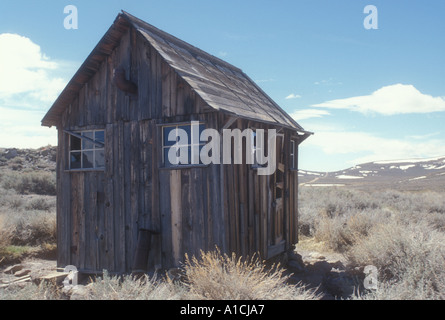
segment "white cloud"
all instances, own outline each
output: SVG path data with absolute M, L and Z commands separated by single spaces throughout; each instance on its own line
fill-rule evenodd
M 37 148 L 49 144 L 56 145 L 56 134 L 55 130 L 41 127 L 40 122 L 44 115 L 66 84 L 66 80 L 56 75 L 62 68 L 73 67 L 64 65 L 49 58 L 42 52 L 40 46 L 34 43 L 30 39 L 16 34 L 5 33 L 0 35 L 0 112 L 1 116 L 0 129 L 0 147 Z
M 0 112 L 2 121 L 0 123 L 0 148 L 37 148 L 48 145 L 57 145 L 57 133 L 55 128 L 41 127 L 40 122 L 46 112 L 25 109 L 21 110 L 13 110 L 9 108 L 0 107 Z
M 374 113 L 378 113 L 384 115 L 389 115 L 415 113 L 428 113 L 432 112 L 445 111 L 445 100 L 440 97 L 435 97 L 422 93 L 412 85 L 395 84 L 395 85 L 386 86 L 379 89 L 369 95 L 333 100 L 314 105 L 312 107 L 320 107 L 336 109 L 347 109 L 365 114 Z
M 333 86 L 339 86 L 343 85 L 343 83 L 335 80 L 331 77 L 331 78 L 318 81 L 316 81 L 315 80 L 314 85 Z
M 319 118 L 326 115 L 330 115 L 331 114 L 327 111 L 318 109 L 304 109 L 300 110 L 297 110 L 290 114 L 290 115 L 294 120 L 298 121 L 304 119 L 315 118 Z
M 58 68 L 58 64 L 47 57 L 42 53 L 40 47 L 28 38 L 15 34 L 0 34 L 0 71 L 0 98 L 8 100 L 18 94 L 22 99 L 25 94 L 31 99 L 46 103 L 53 102 L 66 83 L 63 79 L 50 75 Z
M 301 98 L 301 95 L 295 94 L 293 93 L 289 95 L 284 99 L 292 99 Z

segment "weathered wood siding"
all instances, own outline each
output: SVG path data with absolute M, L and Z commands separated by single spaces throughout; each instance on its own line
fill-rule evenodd
M 259 252 L 266 259 L 274 243 L 272 227 L 277 220 L 282 222 L 286 249 L 297 240 L 297 173 L 290 171 L 286 161 L 284 179 L 284 208 L 282 216 L 275 218 L 273 210 L 274 177 L 261 176 L 249 165 L 213 165 L 179 170 L 161 169 L 161 123 L 173 123 L 197 120 L 204 122 L 208 128 L 221 129 L 229 119 L 223 113 L 208 112 L 204 102 L 136 31 L 131 28 L 119 45 L 101 65 L 98 72 L 80 91 L 79 95 L 66 110 L 59 124 L 57 170 L 58 266 L 73 264 L 84 271 L 131 272 L 140 228 L 160 232 L 153 237 L 148 266 L 151 269 L 174 266 L 183 260 L 184 254 L 198 254 L 200 250 L 210 250 L 217 246 L 224 251 L 247 255 Z M 89 171 L 71 172 L 67 170 L 69 153 L 69 137 L 63 130 L 105 129 L 105 150 L 106 168 L 102 171 Z M 138 84 L 138 94 L 134 97 L 118 90 L 112 81 L 113 69 L 123 65 L 127 73 L 127 78 Z M 268 129 L 266 125 L 239 119 L 230 127 L 243 129 L 253 127 Z M 288 158 L 288 145 L 284 145 L 284 159 Z M 284 130 L 285 142 L 289 139 L 291 133 Z

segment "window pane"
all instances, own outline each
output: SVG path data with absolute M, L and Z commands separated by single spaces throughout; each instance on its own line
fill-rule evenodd
M 187 136 L 187 139 L 185 140 L 181 140 L 180 145 L 187 145 L 191 143 L 191 126 L 189 125 L 185 125 L 181 126 L 178 126 L 178 129 L 180 129 L 184 130 Z M 198 139 L 199 141 L 199 138 Z
M 80 169 L 81 167 L 81 152 L 71 152 L 70 155 L 70 169 Z
M 94 140 L 103 144 L 95 144 L 94 148 L 104 148 L 104 144 L 105 140 L 104 135 L 104 131 L 96 131 Z
M 81 150 L 81 139 L 76 137 L 72 135 L 70 135 L 70 150 Z M 79 133 L 78 133 L 79 135 L 81 134 Z
M 87 132 L 83 132 L 82 135 L 83 136 L 88 138 L 92 140 L 84 139 L 82 139 L 82 150 L 87 149 L 93 149 L 93 143 L 90 141 L 93 140 L 93 132 L 89 131 Z
M 164 127 L 163 130 L 163 145 L 166 146 L 170 146 L 175 144 L 176 143 L 176 139 L 173 141 L 168 141 L 168 138 L 171 131 L 176 131 L 176 127 Z M 176 133 L 172 133 L 172 135 L 176 135 Z
M 93 155 L 94 155 L 93 151 L 82 152 L 83 158 L 83 169 L 89 168 L 93 168 Z
M 164 166 L 167 167 L 171 167 L 174 165 L 172 164 L 171 164 L 169 160 L 168 155 L 170 148 L 164 148 Z
M 95 167 L 97 168 L 101 168 L 105 167 L 105 163 L 104 152 L 103 150 L 98 150 L 96 151 L 95 152 Z

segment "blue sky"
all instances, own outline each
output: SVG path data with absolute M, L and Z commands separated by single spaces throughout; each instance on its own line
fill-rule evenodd
M 445 154 L 445 36 L 445 1 L 372 0 L 240 1 L 168 1 L 132 1 L 18 0 L 0 2 L 0 126 L 0 147 L 37 147 L 56 143 L 56 130 L 40 127 L 40 121 L 57 96 L 112 23 L 120 10 L 125 10 L 147 22 L 239 67 L 261 86 L 266 92 L 307 130 L 316 133 L 300 146 L 300 169 L 321 171 L 333 171 L 370 161 L 440 156 Z M 64 6 L 72 4 L 78 8 L 78 30 L 64 29 Z M 378 29 L 365 29 L 363 22 L 370 13 L 363 13 L 366 5 L 374 5 L 377 10 Z

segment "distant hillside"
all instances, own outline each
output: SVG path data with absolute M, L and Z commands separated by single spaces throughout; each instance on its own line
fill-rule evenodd
M 436 190 L 445 191 L 445 156 L 436 158 L 422 159 L 412 159 L 388 161 L 378 161 L 361 164 L 347 169 L 334 172 L 324 172 L 308 171 L 303 169 L 299 170 L 299 184 L 309 186 L 348 186 L 360 188 L 389 188 L 403 190 Z M 11 171 L 21 172 L 24 171 L 55 171 L 57 147 L 49 146 L 35 149 L 0 148 L 0 172 Z
M 6 148 L 0 148 L 0 171 L 33 171 L 37 170 L 44 171 L 55 171 L 57 147 L 48 146 L 37 149 L 28 149 Z
M 299 181 L 302 185 L 321 186 L 327 186 L 332 185 L 339 186 L 370 187 L 385 187 L 397 189 L 412 190 L 421 190 L 425 189 L 440 190 L 445 190 L 445 157 L 438 157 L 427 159 L 413 159 L 389 161 L 378 161 L 361 164 L 344 170 L 333 172 L 318 172 L 302 170 L 299 171 Z

